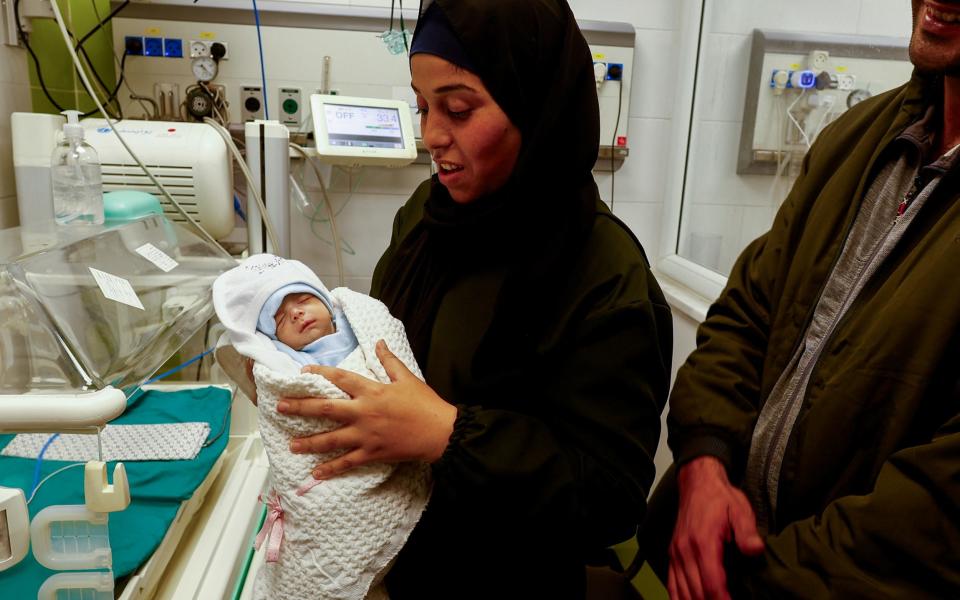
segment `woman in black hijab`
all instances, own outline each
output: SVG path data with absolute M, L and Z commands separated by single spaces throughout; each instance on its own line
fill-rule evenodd
M 391 598 L 582 598 L 585 556 L 630 537 L 643 514 L 659 433 L 659 416 L 667 398 L 672 342 L 669 310 L 637 240 L 601 201 L 591 172 L 599 146 L 599 114 L 590 51 L 565 0 L 435 0 L 420 18 L 411 47 L 412 82 L 421 111 L 423 139 L 438 166 L 438 174 L 422 184 L 396 216 L 392 240 L 375 271 L 372 290 L 404 324 L 427 383 L 415 379 L 382 345 L 377 351 L 395 383 L 383 386 L 336 369 L 317 369 L 352 396 L 352 401 L 312 400 L 290 401 L 287 411 L 325 416 L 346 423 L 342 429 L 303 440 L 300 451 L 349 450 L 344 456 L 318 467 L 321 479 L 370 461 L 424 460 L 432 464 L 434 487 L 430 504 L 386 579 Z

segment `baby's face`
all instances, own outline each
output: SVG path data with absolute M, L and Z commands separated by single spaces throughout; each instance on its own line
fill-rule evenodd
M 322 301 L 311 293 L 305 292 L 299 292 L 286 295 L 275 316 L 277 328 L 277 340 L 298 351 L 306 345 L 326 335 L 333 333 L 334 329 L 330 312 Z

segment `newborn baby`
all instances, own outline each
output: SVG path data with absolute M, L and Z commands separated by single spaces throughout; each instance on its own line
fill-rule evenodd
M 331 291 L 302 263 L 265 254 L 255 255 L 218 277 L 213 286 L 214 307 L 226 330 L 217 345 L 216 360 L 250 398 L 257 398 L 260 434 L 271 466 L 269 489 L 262 495 L 268 506 L 268 517 L 256 540 L 266 546 L 266 561 L 255 582 L 255 598 L 386 598 L 382 579 L 420 517 L 429 496 L 429 467 L 419 463 L 370 463 L 323 482 L 312 478 L 312 468 L 338 454 L 294 454 L 288 449 L 292 440 L 335 429 L 341 424 L 328 420 L 285 415 L 276 410 L 282 397 L 314 397 L 350 399 L 348 395 L 318 374 L 300 372 L 307 365 L 335 366 L 387 384 L 391 381 L 374 351 L 380 339 L 418 377 L 422 377 L 401 325 L 379 301 L 342 287 Z M 245 365 L 252 360 L 252 382 Z
M 277 349 L 286 354 L 302 365 L 316 364 L 326 366 L 336 366 L 346 358 L 358 345 L 355 335 L 341 309 L 337 308 L 327 292 L 319 290 L 305 283 L 296 283 L 283 286 L 271 295 L 264 304 L 258 319 L 257 330 L 271 338 Z

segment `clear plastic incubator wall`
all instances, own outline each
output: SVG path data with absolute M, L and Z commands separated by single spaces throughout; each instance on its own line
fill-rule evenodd
M 260 515 L 257 497 L 267 473 L 246 400 L 238 401 L 240 415 L 232 415 L 233 393 L 227 386 L 153 383 L 151 378 L 191 359 L 183 345 L 203 329 L 213 313 L 209 290 L 216 276 L 235 265 L 235 261 L 191 230 L 156 214 L 118 226 L 0 230 L 0 577 L 4 598 L 216 598 L 242 595 L 251 553 L 247 552 Z

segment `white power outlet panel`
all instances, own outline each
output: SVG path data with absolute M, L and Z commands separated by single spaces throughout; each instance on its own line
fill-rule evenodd
M 831 36 L 755 30 L 751 52 L 737 166 L 737 174 L 777 174 L 782 165 L 804 154 L 819 134 L 832 122 L 856 103 L 904 84 L 910 79 L 913 69 L 906 52 L 906 40 L 860 36 Z
M 806 151 L 805 142 L 799 146 L 803 136 L 785 113 L 789 109 L 791 115 L 803 128 L 811 144 L 819 132 L 847 109 L 847 97 L 853 90 L 864 90 L 871 95 L 876 95 L 903 84 L 910 79 L 913 68 L 909 62 L 871 59 L 831 57 L 829 72 L 836 77 L 836 88 L 800 90 L 788 87 L 778 96 L 770 84 L 772 74 L 778 69 L 793 71 L 806 69 L 806 56 L 774 53 L 765 54 L 762 71 L 766 76 L 761 78 L 758 100 L 752 148 L 776 162 L 776 152 L 795 150 Z
M 264 99 L 262 87 L 256 86 L 242 86 L 240 92 L 240 99 L 241 117 L 242 123 L 264 118 Z
M 300 88 L 280 88 L 279 93 L 278 104 L 280 121 L 284 124 L 295 128 L 299 127 L 301 120 L 301 110 L 302 104 Z

